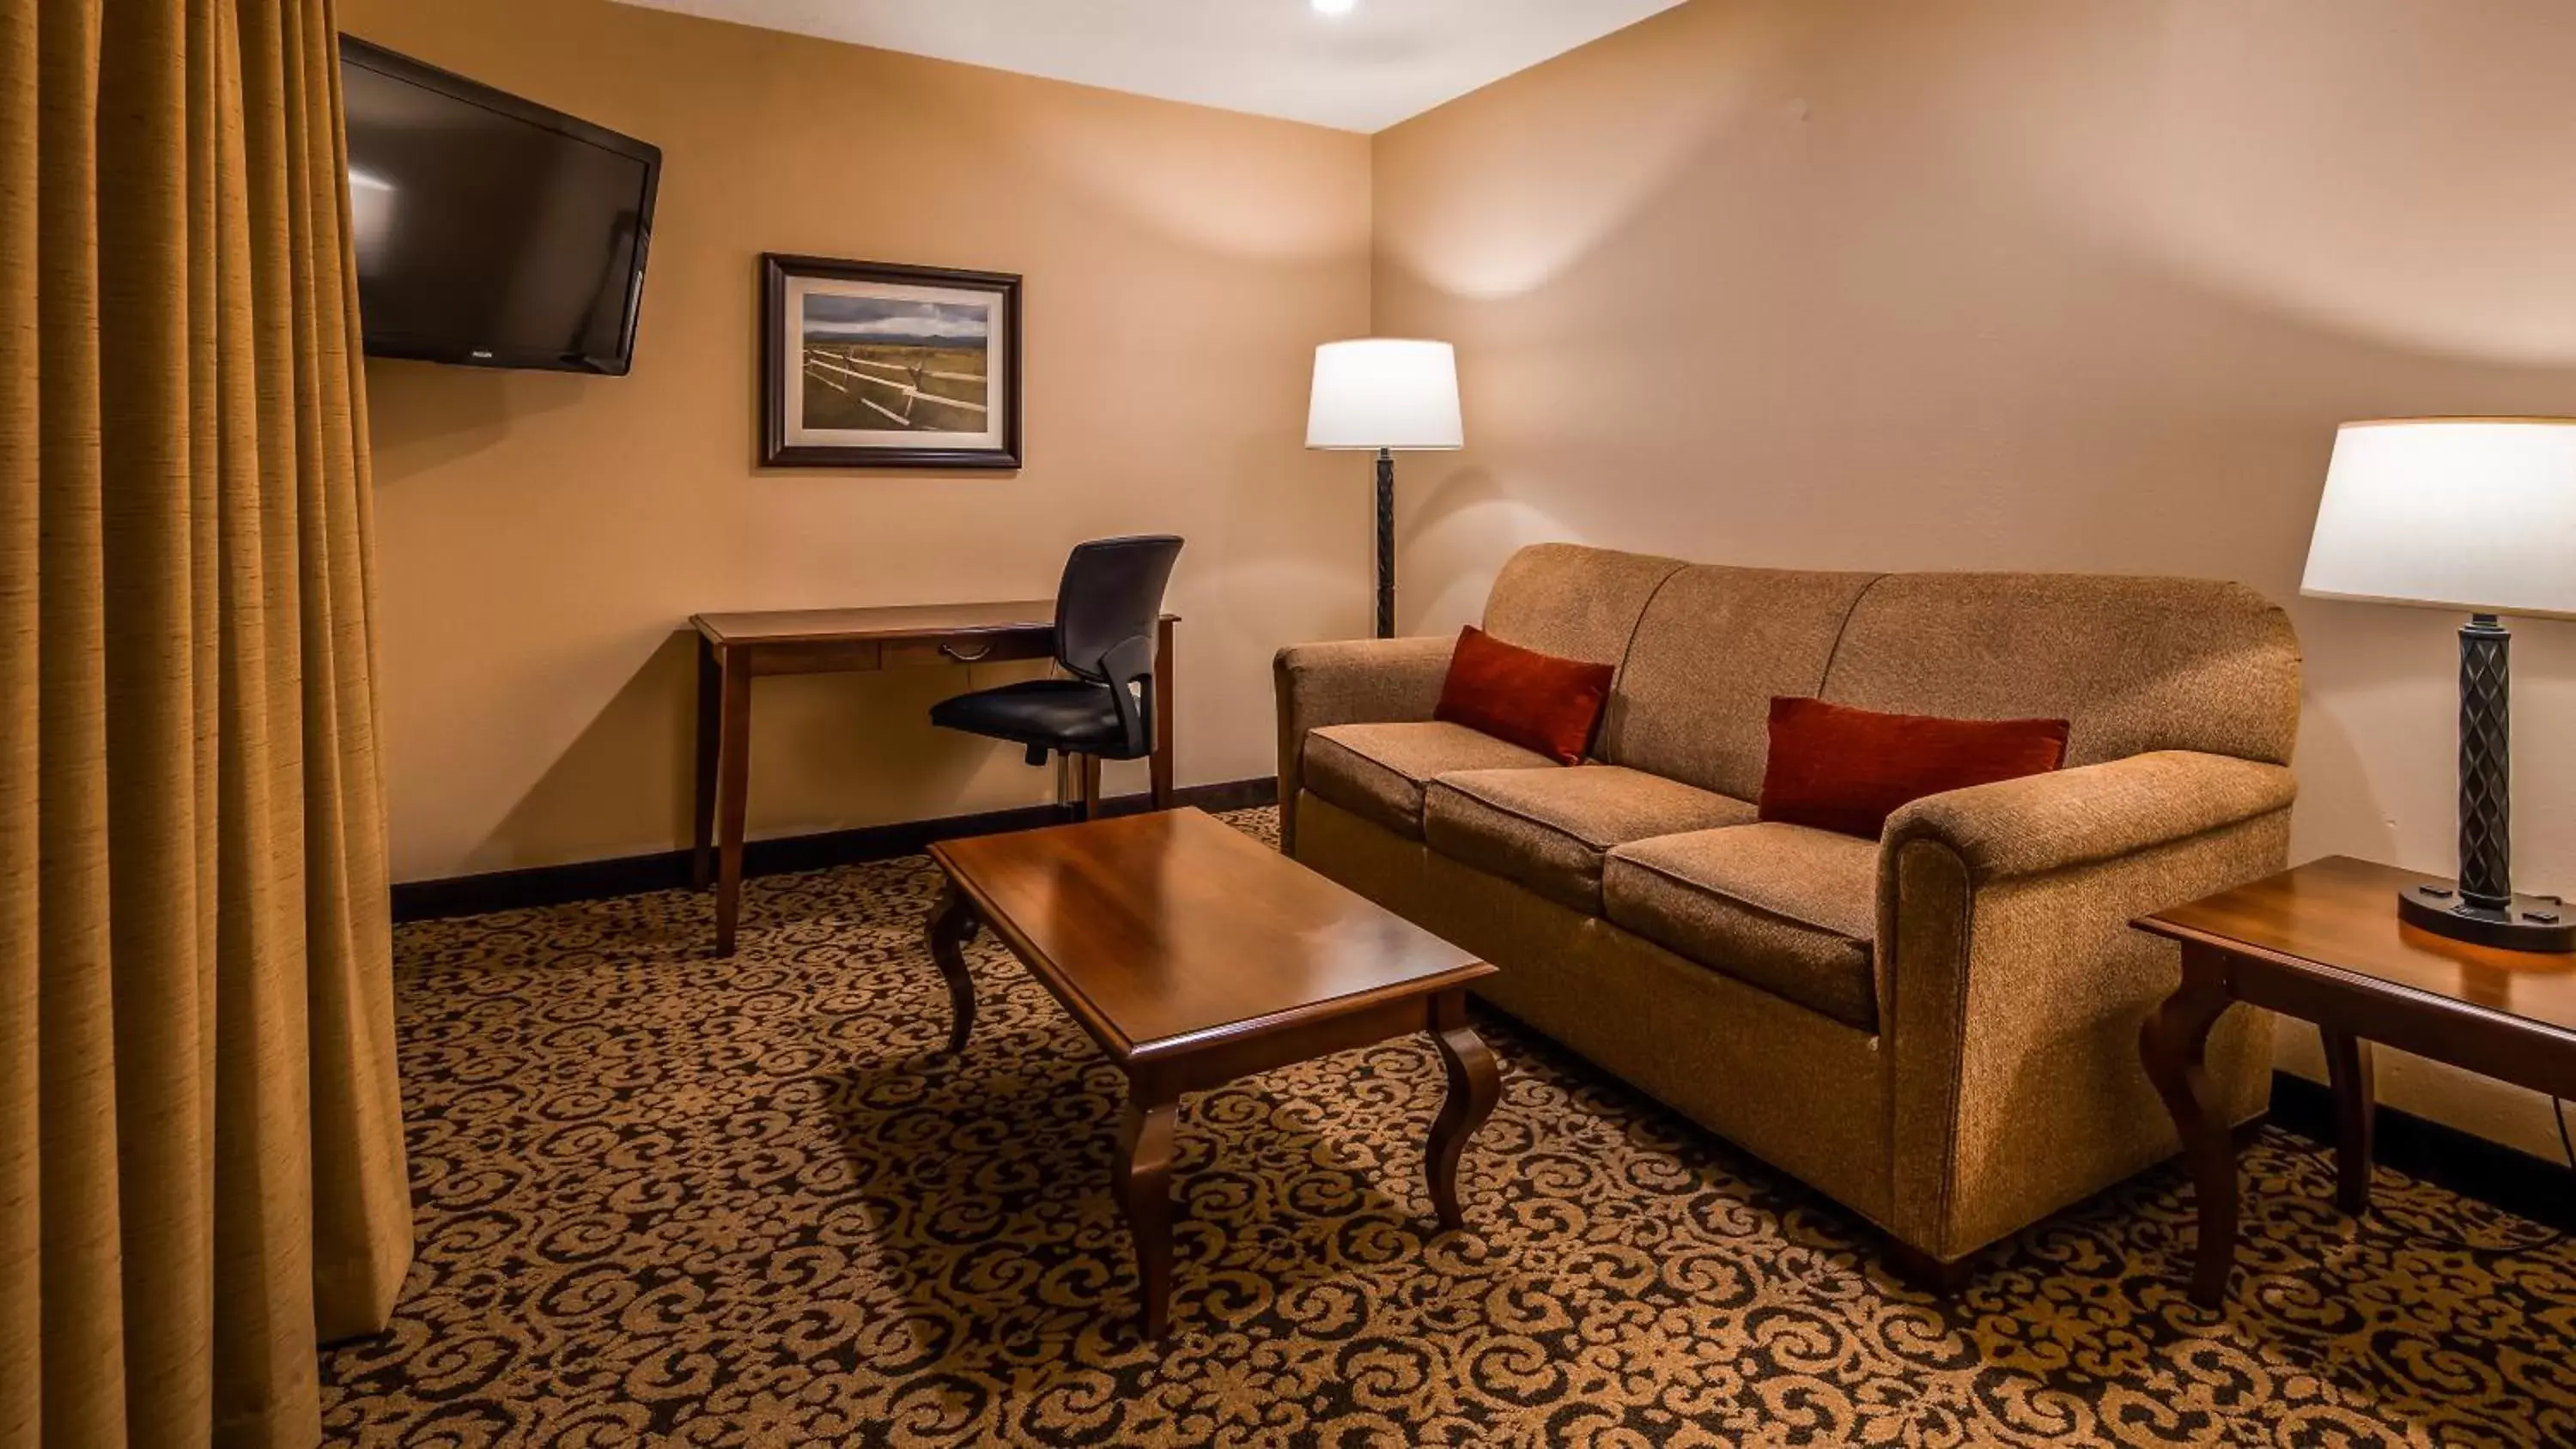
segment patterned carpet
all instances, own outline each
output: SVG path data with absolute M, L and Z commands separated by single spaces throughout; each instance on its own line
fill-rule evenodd
M 1128 1244 L 1106 1189 L 1119 1082 L 1054 1003 L 985 938 L 971 953 L 984 1014 L 965 1060 L 942 1058 L 946 997 L 919 938 L 937 876 L 921 858 L 751 883 L 741 956 L 709 960 L 710 902 L 690 892 L 406 926 L 398 932 L 402 1051 L 420 1250 L 390 1335 L 336 1350 L 325 1363 L 327 1425 L 338 1443 L 435 1445 L 860 1444 L 1583 1445 L 2576 1444 L 2576 1248 L 2523 1220 L 2384 1174 L 2377 1218 L 2356 1226 L 2333 1212 L 2326 1165 L 2278 1132 L 2250 1151 L 2244 1273 L 2224 1315 L 2193 1309 L 2178 1288 L 2190 1232 L 2181 1175 L 2159 1171 L 2021 1236 L 1949 1306 L 1893 1286 L 1853 1219 L 1527 1033 L 1491 1022 L 1507 1093 L 1464 1164 L 1470 1233 L 1438 1234 L 1420 1178 L 1421 1146 L 1443 1082 L 1428 1042 L 1399 1042 L 1242 1082 L 1184 1105 L 1174 1335 L 1161 1349 L 1137 1342 Z M 1266 836 L 1267 811 L 1232 818 Z

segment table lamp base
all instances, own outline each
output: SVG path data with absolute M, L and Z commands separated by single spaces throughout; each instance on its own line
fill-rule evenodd
M 2504 949 L 2534 952 L 2576 952 L 2576 912 L 2571 912 L 2558 897 L 2514 894 L 2503 907 L 2469 903 L 2453 886 L 2419 885 L 2398 892 L 2399 916 L 2405 923 L 2448 938 Z

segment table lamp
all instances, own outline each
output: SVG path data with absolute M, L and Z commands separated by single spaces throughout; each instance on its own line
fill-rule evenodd
M 2576 419 L 2460 417 L 2352 422 L 2338 431 L 2301 588 L 2309 596 L 2447 608 L 2472 614 L 2460 631 L 2459 870 L 2453 886 L 2423 885 L 2399 892 L 2400 919 L 2444 937 L 2524 951 L 2576 951 L 2576 924 L 2558 897 L 2516 894 L 2510 876 L 2508 634 L 2500 615 L 2576 618 Z
M 1307 448 L 1376 451 L 1376 635 L 1393 637 L 1395 580 L 1392 452 L 1396 450 L 1454 450 L 1464 446 L 1453 346 L 1439 341 L 1371 338 L 1328 343 L 1317 347 L 1310 396 Z

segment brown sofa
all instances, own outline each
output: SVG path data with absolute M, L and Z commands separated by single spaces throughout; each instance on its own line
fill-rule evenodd
M 2131 917 L 2281 869 L 2286 855 L 2301 658 L 2284 614 L 2241 585 L 2173 578 L 1949 573 L 1875 575 L 1709 566 L 1567 545 L 1536 545 L 1513 556 L 1492 588 L 1483 627 L 1507 641 L 1618 667 L 1592 763 L 1572 768 L 1432 717 L 1453 641 L 1419 638 L 1290 646 L 1276 657 L 1283 839 L 1294 857 L 1503 967 L 1483 989 L 1492 1002 L 1875 1222 L 1908 1275 L 1952 1282 L 1975 1250 L 2175 1152 L 2175 1134 L 2137 1060 L 2139 1022 L 2178 979 L 2174 945 L 2128 929 Z M 1921 799 L 1896 813 L 1877 842 L 1755 820 L 1773 695 L 1809 695 L 1876 710 L 1955 716 L 2065 718 L 2073 724 L 2067 769 Z M 2207 1060 L 2236 1121 L 2258 1116 L 2268 1100 L 2270 1021 L 2249 1009 L 2222 1023 Z

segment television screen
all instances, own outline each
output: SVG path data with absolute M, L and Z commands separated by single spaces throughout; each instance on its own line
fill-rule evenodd
M 369 354 L 475 365 L 625 373 L 630 364 L 660 161 L 659 149 L 345 36 L 341 43 L 349 160 L 348 177 L 365 349 Z

